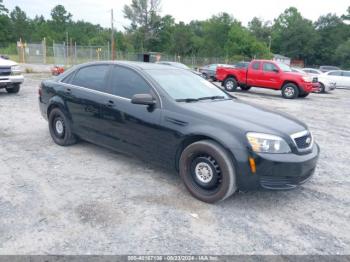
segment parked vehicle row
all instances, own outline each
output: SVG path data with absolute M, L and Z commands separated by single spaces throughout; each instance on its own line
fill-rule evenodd
M 64 147 L 76 143 L 79 138 L 119 151 L 134 155 L 147 161 L 174 168 L 178 171 L 186 187 L 193 196 L 205 202 L 213 203 L 227 198 L 238 190 L 249 190 L 261 188 L 272 189 L 290 189 L 307 181 L 314 174 L 319 154 L 319 148 L 307 126 L 297 119 L 248 104 L 237 99 L 210 82 L 186 70 L 164 65 L 132 62 L 101 62 L 79 65 L 52 79 L 43 81 L 39 90 L 39 103 L 42 116 L 47 119 L 50 133 L 54 142 Z

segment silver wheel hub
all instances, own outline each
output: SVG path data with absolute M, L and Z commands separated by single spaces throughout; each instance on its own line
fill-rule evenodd
M 58 134 L 62 134 L 64 130 L 64 126 L 62 121 L 61 120 L 57 120 L 55 124 L 55 128 Z
M 294 88 L 290 87 L 286 87 L 285 92 L 285 94 L 289 97 L 293 96 L 294 94 Z
M 213 171 L 210 165 L 204 162 L 201 162 L 197 164 L 195 168 L 195 174 L 198 180 L 202 182 L 203 183 L 209 183 L 213 178 Z
M 233 89 L 234 85 L 232 81 L 228 81 L 226 85 L 227 88 L 229 89 Z

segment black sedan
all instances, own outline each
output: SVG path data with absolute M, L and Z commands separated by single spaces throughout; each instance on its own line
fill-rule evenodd
M 42 115 L 48 120 L 50 133 L 55 143 L 62 146 L 66 146 L 76 143 L 79 138 L 119 151 L 136 156 L 144 160 L 178 170 L 187 188 L 193 196 L 203 201 L 212 203 L 227 198 L 239 189 L 244 190 L 263 188 L 272 189 L 291 189 L 308 180 L 314 172 L 319 154 L 319 148 L 305 124 L 289 116 L 283 115 L 245 103 L 229 95 L 216 86 L 189 71 L 156 64 L 129 62 L 99 62 L 76 66 L 54 79 L 43 81 L 39 90 L 39 102 Z

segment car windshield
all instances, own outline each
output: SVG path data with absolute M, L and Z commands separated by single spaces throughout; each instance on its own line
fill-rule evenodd
M 194 102 L 199 100 L 203 100 L 226 99 L 230 99 L 232 98 L 213 84 L 199 76 L 185 70 L 178 70 L 147 70 L 148 74 L 175 100 L 181 102 Z
M 292 72 L 292 71 L 291 67 L 283 63 L 279 62 L 277 62 L 278 67 L 279 66 L 282 71 L 287 72 Z

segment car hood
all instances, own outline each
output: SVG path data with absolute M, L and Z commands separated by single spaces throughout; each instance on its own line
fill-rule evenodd
M 287 76 L 295 77 L 296 76 L 300 76 L 301 77 L 307 75 L 305 72 L 305 74 L 297 72 L 284 72 L 284 75 Z
M 12 66 L 17 65 L 17 63 L 13 61 L 0 58 L 0 66 Z
M 216 121 L 224 122 L 229 125 L 237 129 L 240 129 L 244 132 L 261 132 L 279 135 L 290 135 L 307 129 L 307 126 L 302 122 L 291 116 L 284 113 L 277 113 L 262 107 L 249 103 L 241 101 L 237 99 L 227 100 L 203 101 L 191 103 L 183 103 L 184 107 L 203 116 L 203 120 L 208 117 L 212 118 L 213 122 Z

